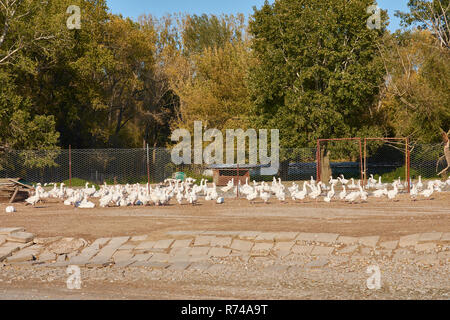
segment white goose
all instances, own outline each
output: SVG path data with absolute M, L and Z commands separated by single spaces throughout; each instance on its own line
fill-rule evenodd
M 399 190 L 398 189 L 398 185 L 397 187 L 398 181 L 395 181 L 393 185 L 394 189 L 389 191 L 388 191 L 387 195 L 390 200 L 394 200 L 397 195 Z
M 340 192 L 339 197 L 340 200 L 344 200 L 345 199 L 347 195 L 346 187 L 344 184 L 343 188 L 344 189 Z
M 429 188 L 425 190 L 421 193 L 419 194 L 425 197 L 426 198 L 430 198 L 434 191 L 433 185 L 432 185 L 430 186 L 429 187 Z
M 329 191 L 327 195 L 324 199 L 325 202 L 330 203 L 333 198 L 335 194 L 334 185 L 333 183 L 331 186 L 331 191 Z
M 292 200 L 296 201 L 297 200 L 304 200 L 308 194 L 307 187 L 308 183 L 305 181 L 303 185 L 303 189 L 302 191 L 298 191 L 292 194 Z
M 221 189 L 222 192 L 225 193 L 229 192 L 234 186 L 234 178 L 227 183 L 227 184 L 228 185 L 222 188 Z
M 16 211 L 15 207 L 11 206 L 8 206 L 5 211 L 7 212 L 5 213 L 12 213 L 16 212 Z
M 265 203 L 267 204 L 269 200 L 271 195 L 270 194 L 269 192 L 265 192 L 262 188 L 260 192 L 260 197 L 264 202 Z

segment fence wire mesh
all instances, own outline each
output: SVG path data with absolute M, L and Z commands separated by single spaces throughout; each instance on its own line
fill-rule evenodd
M 111 149 L 33 150 L 10 150 L 0 154 L 0 178 L 21 178 L 30 183 L 42 183 L 63 182 L 68 185 L 70 177 L 73 185 L 88 182 L 99 184 L 106 182 L 110 184 L 120 184 L 147 183 L 149 177 L 152 184 L 163 182 L 166 178 L 175 178 L 177 172 L 183 172 L 185 177 L 204 178 L 211 182 L 217 181 L 217 175 L 230 176 L 237 176 L 237 165 L 201 165 L 187 164 L 175 165 L 171 159 L 171 149 L 155 148 L 153 149 Z M 248 174 L 249 181 L 272 181 L 273 177 L 280 178 L 284 181 L 303 181 L 312 178 L 317 179 L 317 148 L 299 148 L 297 149 L 280 149 L 280 165 L 278 170 L 269 175 L 261 175 L 262 164 L 240 167 L 240 176 Z M 400 177 L 404 180 L 405 152 L 386 143 L 368 143 L 367 158 L 367 174 L 382 175 L 388 180 Z M 442 144 L 434 145 L 414 145 L 410 149 L 411 178 L 416 179 L 419 175 L 425 178 L 437 178 L 437 173 L 446 166 L 445 160 L 438 162 L 443 153 Z M 333 177 L 342 174 L 359 179 L 361 169 L 359 155 L 359 147 L 357 143 L 338 143 L 332 142 L 326 147 L 330 152 L 329 161 Z M 324 177 L 324 182 L 328 182 L 329 178 Z

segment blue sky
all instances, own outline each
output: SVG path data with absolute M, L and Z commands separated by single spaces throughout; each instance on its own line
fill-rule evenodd
M 111 12 L 135 19 L 140 15 L 144 13 L 153 15 L 159 17 L 167 13 L 173 13 L 182 12 L 196 14 L 209 13 L 216 14 L 220 14 L 224 13 L 228 14 L 241 12 L 249 16 L 253 11 L 253 6 L 260 7 L 264 4 L 264 0 L 174 0 L 106 0 Z M 408 0 L 378 0 L 378 5 L 383 9 L 387 9 L 390 16 L 390 23 L 389 28 L 393 31 L 399 28 L 399 21 L 394 16 L 395 10 L 407 11 L 407 4 Z M 274 2 L 271 0 L 269 2 Z

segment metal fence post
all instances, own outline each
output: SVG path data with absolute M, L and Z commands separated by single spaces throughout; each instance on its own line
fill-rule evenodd
M 149 146 L 147 142 L 146 146 L 147 152 L 146 151 L 147 155 L 147 173 L 148 183 L 147 187 L 149 194 L 150 192 L 150 171 L 149 154 Z
M 410 171 L 410 159 L 409 142 L 409 138 L 406 138 L 406 173 L 408 184 L 408 193 L 411 193 L 411 188 Z
M 236 196 L 238 200 L 239 198 L 239 183 L 240 179 L 239 172 L 239 164 L 237 164 L 237 174 L 236 189 L 237 189 Z
M 318 140 L 317 142 L 316 159 L 317 157 L 316 170 L 316 179 L 318 183 L 320 180 L 320 140 Z
M 72 181 L 72 169 L 71 152 L 71 145 L 69 145 L 69 187 L 73 186 L 72 185 L 71 183 Z
M 364 173 L 363 167 L 362 150 L 362 142 L 361 138 L 357 138 L 359 139 L 359 143 L 360 159 L 360 166 L 361 176 L 361 180 L 365 179 L 364 178 L 364 176 L 363 171 Z

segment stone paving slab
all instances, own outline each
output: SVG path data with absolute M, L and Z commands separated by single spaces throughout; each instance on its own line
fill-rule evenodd
M 111 261 L 111 259 L 115 252 L 125 243 L 131 238 L 129 237 L 117 237 L 111 239 L 108 244 L 103 247 L 96 256 L 95 256 L 89 261 L 89 265 L 96 266 L 103 266 L 109 264 Z
M 310 255 L 312 251 L 314 248 L 314 246 L 308 246 L 296 245 L 292 247 L 291 251 L 296 254 L 306 255 Z
M 88 264 L 91 259 L 99 252 L 104 245 L 110 241 L 110 238 L 100 238 L 96 240 L 91 244 L 91 245 L 84 249 L 82 251 L 78 256 L 72 257 L 69 261 L 70 264 L 75 265 L 84 265 Z
M 212 263 L 204 262 L 195 262 L 190 265 L 189 270 L 204 272 L 208 270 L 213 264 Z
M 136 246 L 134 250 L 149 251 L 151 250 L 156 243 L 156 241 L 146 241 L 141 243 L 137 246 Z
M 215 236 L 198 236 L 195 238 L 194 245 L 195 246 L 201 246 L 199 247 L 209 246 L 211 243 L 215 238 Z
M 341 243 L 347 245 L 351 245 L 356 244 L 360 241 L 359 240 L 357 237 L 341 236 L 337 239 L 338 244 L 339 243 Z
M 389 241 L 387 242 L 382 242 L 378 245 L 382 248 L 390 250 L 394 250 L 397 249 L 399 242 L 400 241 Z
M 269 254 L 272 249 L 274 245 L 273 243 L 255 243 L 252 249 L 251 254 L 253 256 L 265 256 L 269 255 Z
M 24 232 L 25 230 L 25 228 L 21 227 L 12 227 L 8 228 L 0 228 L 0 235 L 7 235 L 7 236 L 11 234 L 12 233 L 20 232 Z
M 352 254 L 360 247 L 357 245 L 351 245 L 349 246 L 348 246 L 344 248 L 339 250 L 338 252 L 341 254 Z
M 180 271 L 184 271 L 185 270 L 189 267 L 191 263 L 189 262 L 178 262 L 171 264 L 168 268 L 168 270 Z
M 404 248 L 404 247 L 415 246 L 419 240 L 420 234 L 411 234 L 413 235 L 409 235 L 401 237 L 399 241 L 399 247 Z
M 153 261 L 142 261 L 140 262 L 136 262 L 131 265 L 133 267 L 148 267 L 154 269 L 165 269 L 169 267 L 170 266 L 168 263 Z
M 35 258 L 43 248 L 43 246 L 41 245 L 34 245 L 19 251 L 6 259 L 6 262 L 22 262 L 34 260 Z
M 172 248 L 186 248 L 190 246 L 192 244 L 193 240 L 194 239 L 187 239 L 183 240 L 175 240 L 173 244 L 172 243 Z
M 135 242 L 140 242 L 145 241 L 148 237 L 148 235 L 143 235 L 139 236 L 133 236 L 130 241 Z
M 163 239 L 165 240 L 161 240 L 157 241 L 153 247 L 153 249 L 158 249 L 165 250 L 169 249 L 172 244 L 175 240 L 173 239 Z
M 170 231 L 165 233 L 168 235 L 173 236 L 193 236 L 198 235 L 206 231 Z
M 127 243 L 123 245 L 118 249 L 121 250 L 133 250 L 139 245 L 131 243 Z
M 293 241 L 289 242 L 276 242 L 276 243 L 273 249 L 275 251 L 281 251 L 290 252 L 292 248 L 295 244 L 295 242 Z
M 115 261 L 115 262 L 114 266 L 120 268 L 124 268 L 130 266 L 137 261 L 133 258 L 132 258 L 128 260 Z
M 247 251 L 245 252 L 251 251 L 252 248 L 254 244 L 253 242 L 241 240 L 236 240 L 235 238 L 232 243 L 231 248 L 235 250 L 242 251 Z
M 291 241 L 296 239 L 299 233 L 297 232 L 279 232 L 275 234 L 275 241 Z
M 334 247 L 329 247 L 315 246 L 312 251 L 311 254 L 312 255 L 331 255 L 335 249 Z
M 134 253 L 129 250 L 118 250 L 112 256 L 115 262 L 118 261 L 131 259 L 134 255 Z
M 7 242 L 0 247 L 0 262 L 4 260 L 9 257 L 16 252 L 29 246 L 33 244 L 32 242 L 26 243 L 28 244 L 15 243 Z
M 198 256 L 207 255 L 211 248 L 212 247 L 194 247 L 189 251 L 189 255 L 194 256 Z
M 33 242 L 36 244 L 47 245 L 51 244 L 58 241 L 62 239 L 62 237 L 49 237 L 47 238 L 34 238 Z
M 137 261 L 138 262 L 148 261 L 153 255 L 154 254 L 149 253 L 147 254 L 138 254 L 134 255 L 133 260 Z
M 218 248 L 214 247 L 213 248 L 212 247 L 208 253 L 209 256 L 216 257 L 228 257 L 231 253 L 231 249 L 222 248 Z
M 200 262 L 209 261 L 211 257 L 208 255 L 193 255 L 195 256 L 190 256 L 190 257 L 189 261 L 192 262 Z
M 359 240 L 359 244 L 368 247 L 375 248 L 378 242 L 380 237 L 378 236 L 368 236 L 366 237 L 360 237 Z
M 420 235 L 419 242 L 437 241 L 439 241 L 440 240 L 442 236 L 442 232 L 432 232 L 430 233 L 423 233 Z
M 191 261 L 191 256 L 187 255 L 188 254 L 184 254 L 182 255 L 169 255 L 168 262 L 171 263 L 184 262 Z
M 213 247 L 230 247 L 232 242 L 232 238 L 230 237 L 217 237 L 213 239 L 212 238 L 210 245 Z
M 27 243 L 33 241 L 34 237 L 34 234 L 25 232 L 15 232 L 9 234 L 6 239 L 8 241 L 14 242 Z
M 100 239 L 96 239 L 89 247 L 93 248 L 91 249 L 99 250 L 103 248 L 111 239 L 112 238 L 98 238 Z
M 261 232 L 263 233 L 259 233 L 257 237 L 256 236 L 255 241 L 275 241 L 275 238 L 277 234 L 275 233 L 265 232 Z
M 173 255 L 189 255 L 190 252 L 192 248 L 188 247 L 179 248 L 175 247 L 176 248 L 171 249 L 170 254 Z
M 153 256 L 147 261 L 156 262 L 169 262 L 169 261 L 171 258 L 169 254 L 161 253 L 154 253 Z
M 38 260 L 44 262 L 56 261 L 57 255 L 51 252 L 45 251 L 41 253 L 40 253 L 38 257 Z

